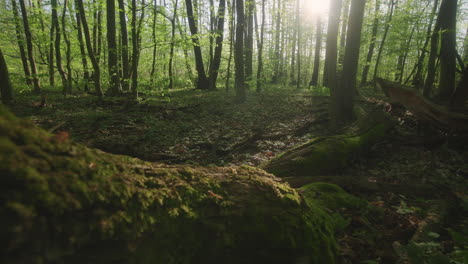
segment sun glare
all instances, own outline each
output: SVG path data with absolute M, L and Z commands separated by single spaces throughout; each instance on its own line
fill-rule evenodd
M 305 2 L 305 14 L 308 16 L 312 16 L 323 15 L 327 13 L 329 8 L 330 2 L 329 0 L 304 0 Z

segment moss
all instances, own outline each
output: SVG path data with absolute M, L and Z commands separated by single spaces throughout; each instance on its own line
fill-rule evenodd
M 206 168 L 180 165 L 174 166 L 149 163 L 123 156 L 108 154 L 69 142 L 59 140 L 54 136 L 8 114 L 0 116 L 0 171 L 2 183 L 0 187 L 0 262 L 7 263 L 191 263 L 291 263 L 296 256 L 308 256 L 310 263 L 335 263 L 336 247 L 330 217 L 316 204 L 306 202 L 300 194 L 279 179 L 259 169 L 248 167 Z
M 275 175 L 280 177 L 303 176 L 311 176 L 320 174 L 333 172 L 344 168 L 354 159 L 359 156 L 384 136 L 389 127 L 387 124 L 379 124 L 374 126 L 370 129 L 362 133 L 355 136 L 339 135 L 338 136 L 324 137 L 312 140 L 300 146 L 296 147 L 281 154 L 271 160 L 267 163 L 262 165 L 262 168 Z

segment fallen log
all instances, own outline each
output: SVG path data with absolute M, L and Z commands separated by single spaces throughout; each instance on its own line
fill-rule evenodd
M 386 133 L 394 124 L 383 111 L 379 110 L 370 114 L 366 115 L 366 118 L 360 118 L 357 122 L 359 129 L 354 135 L 341 135 L 321 137 L 312 140 L 302 145 L 293 148 L 279 155 L 261 166 L 261 168 L 279 177 L 296 177 L 313 176 L 335 172 L 344 168 L 366 151 L 373 145 L 382 139 Z
M 430 124 L 443 130 L 462 131 L 468 131 L 468 115 L 449 111 L 449 110 L 439 105 L 433 103 L 420 95 L 417 91 L 406 86 L 398 83 L 379 78 L 377 78 L 376 83 L 379 88 L 382 89 L 386 96 L 389 97 L 392 103 L 400 103 L 415 116 L 419 120 Z
M 178 165 L 172 166 L 146 162 L 125 156 L 109 154 L 72 143 L 64 133 L 54 135 L 35 127 L 32 123 L 18 119 L 0 106 L 0 263 L 224 263 L 293 263 L 296 257 L 306 257 L 310 263 L 336 263 L 336 243 L 334 239 L 332 221 L 325 211 L 279 179 L 259 169 L 248 167 L 207 168 Z

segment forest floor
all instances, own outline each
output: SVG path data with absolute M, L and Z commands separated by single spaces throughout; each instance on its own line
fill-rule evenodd
M 146 160 L 168 163 L 189 163 L 207 166 L 219 166 L 231 164 L 257 166 L 287 149 L 319 136 L 335 134 L 336 130 L 330 128 L 327 96 L 311 95 L 311 91 L 299 91 L 284 89 L 276 89 L 260 94 L 251 94 L 246 105 L 235 104 L 232 96 L 222 91 L 208 92 L 193 90 L 176 90 L 164 94 L 148 92 L 137 102 L 131 102 L 125 97 L 106 98 L 102 101 L 91 95 L 79 94 L 65 98 L 60 93 L 49 92 L 44 105 L 36 95 L 25 93 L 18 94 L 12 110 L 19 116 L 29 118 L 45 129 L 89 146 L 98 148 L 111 153 L 130 155 Z M 350 193 L 368 201 L 371 206 L 381 208 L 382 217 L 367 217 L 350 209 L 343 208 L 341 214 L 346 215 L 347 221 L 338 233 L 342 263 L 468 263 L 468 149 L 462 144 L 451 141 L 451 137 L 438 131 L 430 136 L 420 135 L 416 122 L 411 115 L 403 111 L 394 111 L 393 115 L 398 121 L 397 127 L 381 142 L 347 168 L 332 175 L 323 175 L 306 179 L 287 179 L 294 188 L 308 182 L 323 181 L 337 184 Z

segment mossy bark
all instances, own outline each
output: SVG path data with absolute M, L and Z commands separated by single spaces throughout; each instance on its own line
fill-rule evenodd
M 29 122 L 18 119 L 0 106 L 0 263 L 7 263 L 291 263 L 298 257 L 306 256 L 310 263 L 335 263 L 336 247 L 330 217 L 319 206 L 305 200 L 303 196 L 277 178 L 259 169 L 247 167 L 206 168 L 177 165 L 171 166 L 145 162 L 129 157 L 109 154 L 69 142 L 66 132 L 53 135 L 35 127 Z
M 261 166 L 265 170 L 279 177 L 299 177 L 312 176 L 330 173 L 345 168 L 352 161 L 361 155 L 361 154 L 383 138 L 386 133 L 392 126 L 392 122 L 382 113 L 379 118 L 371 117 L 367 123 L 362 121 L 362 119 L 357 119 L 358 127 L 367 127 L 366 129 L 362 129 L 355 135 L 341 135 L 322 137 L 314 139 L 302 145 L 293 148 L 279 155 Z

